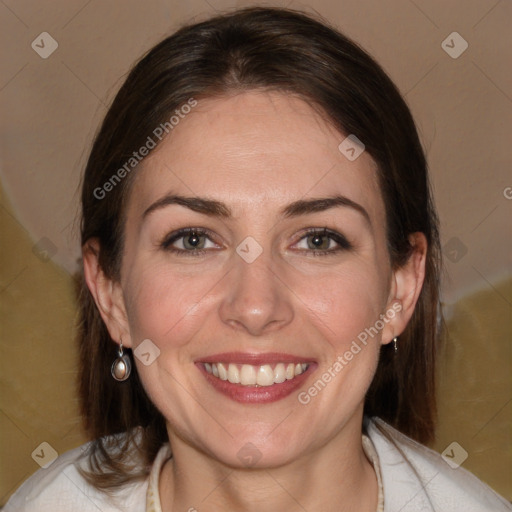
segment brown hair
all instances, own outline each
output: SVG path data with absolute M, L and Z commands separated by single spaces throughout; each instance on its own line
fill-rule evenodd
M 326 24 L 296 11 L 270 8 L 248 8 L 185 27 L 157 45 L 136 64 L 115 98 L 95 139 L 85 171 L 82 193 L 82 244 L 95 237 L 100 243 L 99 262 L 105 273 L 114 280 L 119 278 L 123 248 L 124 212 L 135 170 L 114 185 L 104 199 L 97 192 L 130 158 L 160 124 L 166 122 L 175 110 L 192 98 L 210 97 L 256 89 L 281 91 L 297 95 L 316 106 L 342 133 L 357 135 L 378 165 L 380 186 L 385 205 L 388 248 L 393 268 L 404 265 L 411 253 L 408 235 L 417 231 L 425 233 L 428 244 L 425 281 L 413 317 L 400 337 L 399 352 L 395 355 L 389 345 L 383 346 L 376 374 L 365 401 L 365 414 L 379 417 L 422 443 L 433 439 L 435 411 L 435 355 L 439 336 L 438 321 L 439 281 L 441 258 L 439 247 L 438 222 L 429 186 L 426 161 L 410 111 L 394 85 L 378 64 L 353 42 Z M 81 319 L 79 337 L 80 359 L 79 389 L 85 426 L 94 440 L 90 453 L 91 471 L 89 477 L 98 488 L 111 489 L 147 473 L 129 465 L 122 455 L 138 431 L 137 446 L 146 465 L 151 464 L 161 444 L 167 440 L 164 418 L 149 400 L 134 368 L 130 380 L 120 383 L 111 378 L 110 369 L 118 347 L 110 337 L 81 274 L 79 303 Z M 101 437 L 127 431 L 127 436 Z M 119 447 L 120 438 L 127 445 Z

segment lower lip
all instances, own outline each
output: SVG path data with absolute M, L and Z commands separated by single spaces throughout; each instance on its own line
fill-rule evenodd
M 315 364 L 311 363 L 303 373 L 293 378 L 282 383 L 259 387 L 253 386 L 245 386 L 222 380 L 208 373 L 203 364 L 199 363 L 197 365 L 199 369 L 203 374 L 208 382 L 218 391 L 236 402 L 257 404 L 274 402 L 283 399 L 291 394 L 300 387 L 314 369 Z

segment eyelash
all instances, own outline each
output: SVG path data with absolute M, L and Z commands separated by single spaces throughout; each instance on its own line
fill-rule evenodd
M 187 250 L 179 249 L 172 246 L 172 244 L 188 235 L 193 234 L 200 236 L 207 236 L 213 243 L 213 233 L 203 228 L 183 228 L 168 235 L 160 245 L 165 250 L 176 254 L 195 257 L 204 255 L 208 249 Z
M 306 238 L 312 236 L 317 236 L 329 238 L 339 245 L 336 249 L 318 250 L 302 250 L 306 253 L 315 256 L 328 256 L 336 254 L 342 251 L 347 251 L 353 249 L 352 244 L 341 234 L 335 231 L 325 228 L 320 229 L 316 228 L 308 228 L 302 234 L 297 243 Z
M 202 228 L 183 228 L 168 235 L 160 245 L 162 249 L 176 254 L 195 257 L 204 256 L 209 249 L 185 250 L 173 247 L 172 244 L 184 237 L 188 235 L 193 234 L 200 236 L 206 236 L 211 242 L 215 243 L 213 233 L 206 229 Z M 323 256 L 336 254 L 341 251 L 345 251 L 353 249 L 352 244 L 341 234 L 326 228 L 319 229 L 317 228 L 307 228 L 299 239 L 295 244 L 303 240 L 308 237 L 313 236 L 327 237 L 337 243 L 338 247 L 334 249 L 320 250 L 303 249 L 299 251 L 315 256 Z

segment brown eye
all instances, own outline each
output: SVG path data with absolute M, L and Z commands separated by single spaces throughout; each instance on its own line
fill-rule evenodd
M 185 228 L 172 233 L 161 243 L 161 247 L 165 250 L 172 252 L 183 254 L 201 254 L 208 249 L 218 249 L 220 248 L 216 243 L 212 241 L 212 236 L 206 231 L 196 228 Z
M 188 250 L 192 250 L 203 249 L 206 244 L 206 236 L 191 231 L 191 233 L 183 237 L 182 236 L 183 242 L 182 242 L 184 249 Z
M 307 230 L 306 235 L 301 238 L 295 245 L 295 248 L 315 255 L 333 254 L 343 250 L 348 250 L 352 249 L 352 246 L 344 236 L 338 232 L 327 229 L 317 229 L 314 228 Z
M 319 234 L 313 234 L 315 235 L 310 235 L 306 237 L 308 249 L 315 250 L 327 250 L 331 248 L 331 243 L 333 240 L 327 236 Z

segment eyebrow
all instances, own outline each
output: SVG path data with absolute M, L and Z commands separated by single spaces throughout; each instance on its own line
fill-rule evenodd
M 337 195 L 323 198 L 303 199 L 293 202 L 288 205 L 280 212 L 283 217 L 295 217 L 325 211 L 337 207 L 345 207 L 350 208 L 361 214 L 371 229 L 372 226 L 371 219 L 366 209 L 358 203 L 342 195 Z M 232 216 L 232 211 L 228 206 L 221 202 L 210 199 L 198 197 L 188 197 L 172 194 L 168 194 L 150 205 L 143 213 L 143 219 L 155 211 L 171 205 L 179 205 L 205 215 L 224 218 L 228 218 Z

